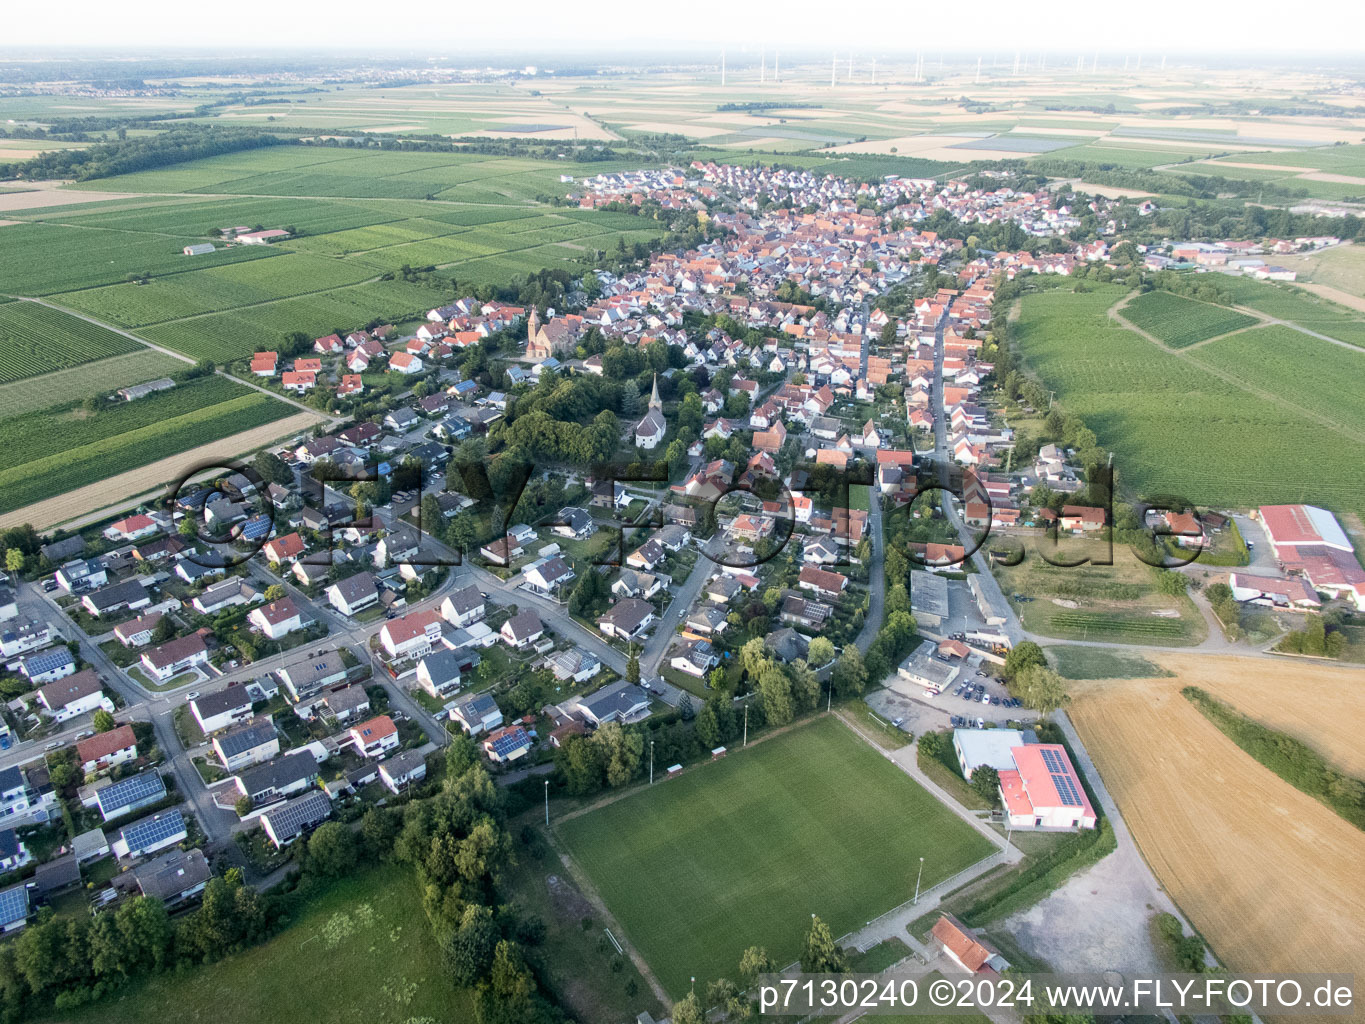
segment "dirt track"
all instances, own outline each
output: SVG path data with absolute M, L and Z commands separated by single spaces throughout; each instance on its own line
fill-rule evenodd
M 317 414 L 301 413 L 221 439 L 179 454 L 39 502 L 0 516 L 0 528 L 27 522 L 42 530 L 128 502 L 167 483 L 196 463 L 211 458 L 226 458 L 263 446 L 273 441 L 307 429 L 322 419 Z
M 1184 677 L 1089 683 L 1077 692 L 1072 718 L 1143 853 L 1164 886 L 1233 971 L 1354 971 L 1365 953 L 1365 836 L 1330 810 L 1284 782 L 1239 749 L 1179 694 L 1180 686 L 1195 682 L 1272 722 L 1278 716 L 1296 716 L 1295 730 L 1336 728 L 1332 720 L 1346 718 L 1340 700 L 1301 677 L 1298 666 L 1254 665 L 1251 659 L 1199 659 L 1175 656 L 1159 660 Z M 1339 672 L 1336 678 L 1349 686 L 1349 677 Z

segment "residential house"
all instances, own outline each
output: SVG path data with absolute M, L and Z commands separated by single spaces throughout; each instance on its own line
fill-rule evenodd
M 450 710 L 449 716 L 452 721 L 460 724 L 466 733 L 472 736 L 476 736 L 485 731 L 491 731 L 502 725 L 503 719 L 502 713 L 492 696 L 486 693 L 476 693 L 458 699 Z
M 188 829 L 181 813 L 176 807 L 147 817 L 121 830 L 117 839 L 109 845 L 115 856 L 122 860 L 126 860 L 145 856 L 178 844 L 188 838 Z
M 483 742 L 483 747 L 487 756 L 496 763 L 507 763 L 518 759 L 526 754 L 533 747 L 533 742 L 528 732 L 521 725 L 510 725 L 490 733 Z
M 120 818 L 165 799 L 167 791 L 164 781 L 156 770 L 149 769 L 111 783 L 97 790 L 95 794 L 95 801 L 104 822 Z
M 163 615 L 160 611 L 152 611 L 142 616 L 117 625 L 114 630 L 116 637 L 123 646 L 132 648 L 142 646 L 150 642 Z
M 504 623 L 500 632 L 503 639 L 508 645 L 520 648 L 526 647 L 534 643 L 543 636 L 545 628 L 536 612 L 530 608 L 520 611 Z
M 457 627 L 465 627 L 484 618 L 486 614 L 486 601 L 476 585 L 471 584 L 451 594 L 441 603 L 441 615 L 449 623 Z
M 102 772 L 117 765 L 133 760 L 139 755 L 132 726 L 126 724 L 90 737 L 77 743 L 77 760 L 86 776 Z
M 598 674 L 602 668 L 600 659 L 594 654 L 580 648 L 572 648 L 556 652 L 549 657 L 548 664 L 556 678 L 562 681 L 570 680 L 576 683 L 582 683 Z
M 387 621 L 379 633 L 381 644 L 391 659 L 397 660 L 422 656 L 429 652 L 440 639 L 442 619 L 441 613 L 436 608 L 423 611 L 413 612 L 399 618 Z
M 428 693 L 435 698 L 442 699 L 459 690 L 462 684 L 462 674 L 471 659 L 469 653 L 445 649 L 440 649 L 424 656 L 418 664 L 417 671 L 417 683 Z
M 803 566 L 798 579 L 798 586 L 802 589 L 811 591 L 824 600 L 837 601 L 847 584 L 848 579 L 840 574 L 820 569 L 814 566 Z
M 55 721 L 62 722 L 88 712 L 93 712 L 103 706 L 104 700 L 102 687 L 99 679 L 93 669 L 86 669 L 43 686 L 37 692 L 41 703 L 52 715 Z
M 363 572 L 339 581 L 327 589 L 328 602 L 344 615 L 351 616 L 378 604 L 379 596 L 377 581 L 372 573 Z
M 596 530 L 596 525 L 590 514 L 584 509 L 572 507 L 566 507 L 559 510 L 558 521 L 553 527 L 553 534 L 569 539 L 583 540 L 592 535 Z
M 208 735 L 227 729 L 251 718 L 253 701 L 245 685 L 231 683 L 225 687 L 197 697 L 189 702 L 191 712 L 202 731 Z
M 165 907 L 174 907 L 202 892 L 213 875 L 201 849 L 194 848 L 187 851 L 171 849 L 146 862 L 135 867 L 128 872 L 142 895 L 159 900 Z
M 76 661 L 70 650 L 65 646 L 59 646 L 27 655 L 20 659 L 20 672 L 33 683 L 41 685 L 51 683 L 72 675 L 76 672 Z
M 203 637 L 198 632 L 172 640 L 143 653 L 141 659 L 142 668 L 158 682 L 165 682 L 184 672 L 191 670 L 208 663 L 208 650 Z
M 380 715 L 352 727 L 349 732 L 350 738 L 360 756 L 375 759 L 381 759 L 389 752 L 397 748 L 400 743 L 397 727 L 388 715 Z
M 604 635 L 630 641 L 636 640 L 644 634 L 656 619 L 654 607 L 648 602 L 637 598 L 628 598 L 617 602 L 598 621 L 598 628 Z
M 297 703 L 318 693 L 326 687 L 334 686 L 346 680 L 347 674 L 345 663 L 339 651 L 312 652 L 287 664 L 276 670 L 276 674 L 292 701 Z
M 279 738 L 272 720 L 268 717 L 259 717 L 246 722 L 213 737 L 212 745 L 220 763 L 225 770 L 235 773 L 246 767 L 269 761 L 280 753 Z
M 281 849 L 311 831 L 331 816 L 331 802 L 327 795 L 320 791 L 313 791 L 266 810 L 260 815 L 261 825 L 267 836 L 277 849 Z
M 558 588 L 572 581 L 575 573 L 560 555 L 536 561 L 524 571 L 525 582 L 533 589 L 544 594 L 552 594 Z
M 642 688 L 623 680 L 618 680 L 580 699 L 577 707 L 585 720 L 596 727 L 611 721 L 628 721 L 648 713 L 649 703 L 648 696 Z
M 303 791 L 316 783 L 319 777 L 318 764 L 312 752 L 305 749 L 285 754 L 273 760 L 253 765 L 239 771 L 234 777 L 234 783 L 240 796 L 247 797 L 257 806 L 273 802 Z
M 306 549 L 302 538 L 296 531 L 281 537 L 274 538 L 262 546 L 262 552 L 269 562 L 282 564 L 295 561 Z
M 114 584 L 85 594 L 81 603 L 91 615 L 97 618 L 122 610 L 136 611 L 147 606 L 152 602 L 146 588 L 140 579 L 134 578 L 121 583 Z
M 290 633 L 304 628 L 302 614 L 292 599 L 288 596 L 254 609 L 248 615 L 248 622 L 271 640 L 278 640 Z
M 427 773 L 426 758 L 416 750 L 405 750 L 395 754 L 379 765 L 379 777 L 384 786 L 395 794 L 424 779 Z
M 703 678 L 709 670 L 719 663 L 719 659 L 709 641 L 701 639 L 686 640 L 676 649 L 669 663 L 674 669 L 698 678 Z

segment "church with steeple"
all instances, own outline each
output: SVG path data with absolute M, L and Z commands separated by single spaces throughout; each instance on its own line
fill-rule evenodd
M 528 360 L 539 362 L 551 357 L 560 357 L 574 348 L 582 330 L 582 318 L 578 316 L 568 316 L 560 318 L 552 318 L 547 322 L 542 323 L 537 310 L 533 307 L 528 320 L 527 348 L 525 354 Z
M 635 445 L 644 449 L 652 449 L 662 442 L 666 432 L 666 421 L 664 417 L 658 386 L 658 376 L 656 372 L 646 415 L 635 427 L 634 432 Z

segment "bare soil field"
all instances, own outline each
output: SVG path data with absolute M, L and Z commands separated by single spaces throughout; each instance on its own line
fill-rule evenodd
M 1221 696 L 1242 686 L 1246 694 L 1236 698 L 1244 709 L 1254 686 L 1270 697 L 1272 679 L 1286 691 L 1272 703 L 1285 706 L 1295 700 L 1319 710 L 1313 727 L 1322 729 L 1338 712 L 1338 702 L 1316 687 L 1301 685 L 1293 669 L 1268 660 L 1261 669 L 1250 660 L 1215 659 L 1205 670 L 1194 666 L 1195 658 L 1160 657 L 1168 669 L 1178 666 L 1183 676 L 1151 680 L 1109 681 L 1078 687 L 1070 714 L 1147 861 L 1170 894 L 1232 971 L 1353 971 L 1365 955 L 1365 843 L 1360 832 L 1323 805 L 1284 782 L 1240 750 L 1179 693 L 1181 685 L 1198 681 Z
M 214 458 L 229 458 L 265 445 L 280 438 L 309 429 L 321 418 L 311 412 L 299 414 L 234 435 L 28 506 L 0 516 L 0 528 L 28 522 L 41 531 L 105 509 L 114 509 L 169 482 L 198 462 Z
M 135 197 L 143 193 L 121 193 L 86 191 L 62 191 L 55 188 L 61 182 L 34 182 L 31 191 L 0 193 L 0 212 L 34 209 L 52 206 L 80 204 Z
M 1312 747 L 1345 773 L 1365 778 L 1365 749 L 1359 739 L 1365 732 L 1365 683 L 1358 668 L 1296 658 L 1278 660 L 1151 653 L 1150 660 L 1175 674 L 1175 678 L 1163 680 L 1177 691 L 1183 685 L 1195 685 L 1265 725 L 1288 734 Z

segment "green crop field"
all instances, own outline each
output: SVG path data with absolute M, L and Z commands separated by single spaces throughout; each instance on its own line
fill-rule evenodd
M 1162 291 L 1154 291 L 1138 297 L 1120 310 L 1120 315 L 1139 328 L 1148 332 L 1171 347 L 1180 348 L 1239 329 L 1251 326 L 1257 322 L 1254 318 L 1233 310 Z
M 1295 323 L 1305 328 L 1365 348 L 1365 315 L 1285 283 L 1263 282 L 1248 278 L 1229 278 L 1219 281 L 1220 286 L 1231 292 L 1235 302 L 1271 317 Z
M 88 1006 L 67 1010 L 49 1019 L 76 1024 L 151 1024 L 165 1020 L 168 1005 L 175 1007 L 175 1017 L 188 1024 L 230 1019 L 235 1024 L 275 1024 L 287 1020 L 341 1021 L 361 1018 L 385 1024 L 426 1021 L 442 1024 L 470 1024 L 475 1017 L 467 993 L 452 987 L 418 899 L 415 883 L 405 869 L 383 865 L 335 884 L 320 897 L 309 901 L 295 923 L 263 945 L 230 955 L 218 963 L 160 975 L 108 995 Z
M 6 419 L 55 406 L 77 404 L 87 398 L 104 395 L 124 387 L 171 375 L 186 368 L 184 361 L 140 346 L 136 351 L 104 358 L 94 362 L 0 385 L 0 418 Z
M 559 834 L 635 945 L 674 997 L 687 992 L 690 976 L 707 979 L 735 975 L 739 956 L 748 945 L 763 945 L 780 965 L 795 959 L 814 912 L 826 920 L 837 937 L 911 897 L 920 856 L 925 857 L 923 885 L 933 886 L 990 853 L 991 845 L 835 718 L 823 718 L 636 793 L 557 826 Z
M 1285 326 L 1272 325 L 1218 340 L 1191 353 L 1193 359 L 1235 377 L 1250 386 L 1271 391 L 1303 408 L 1318 413 L 1345 428 L 1365 436 L 1365 351 L 1354 351 L 1316 339 Z
M 1365 449 L 1349 434 L 1276 393 L 1281 381 L 1262 381 L 1257 392 L 1216 374 L 1195 359 L 1202 349 L 1187 356 L 1166 352 L 1107 318 L 1106 310 L 1124 294 L 1118 286 L 1102 286 L 1082 294 L 1055 291 L 1025 295 L 1015 333 L 1022 356 L 1070 410 L 1080 415 L 1114 456 L 1121 484 L 1139 493 L 1175 493 L 1197 503 L 1218 508 L 1272 502 L 1314 501 L 1340 511 L 1360 512 L 1365 506 Z
M 125 281 L 129 275 L 176 273 L 215 265 L 272 256 L 273 252 L 268 246 L 239 246 L 196 257 L 184 257 L 182 247 L 204 239 L 193 237 L 172 237 L 119 230 L 86 228 L 46 223 L 25 223 L 6 226 L 0 253 L 0 283 L 11 294 L 45 296 L 69 290 Z
M 26 414 L 0 421 L 0 512 L 9 511 L 213 441 L 294 414 L 292 407 L 223 377 L 201 378 L 133 402 L 114 404 L 94 414 L 70 407 Z
M 12 302 L 0 307 L 0 382 L 14 381 L 50 371 L 86 363 L 112 355 L 134 351 L 143 348 L 137 342 L 68 314 L 31 302 Z

